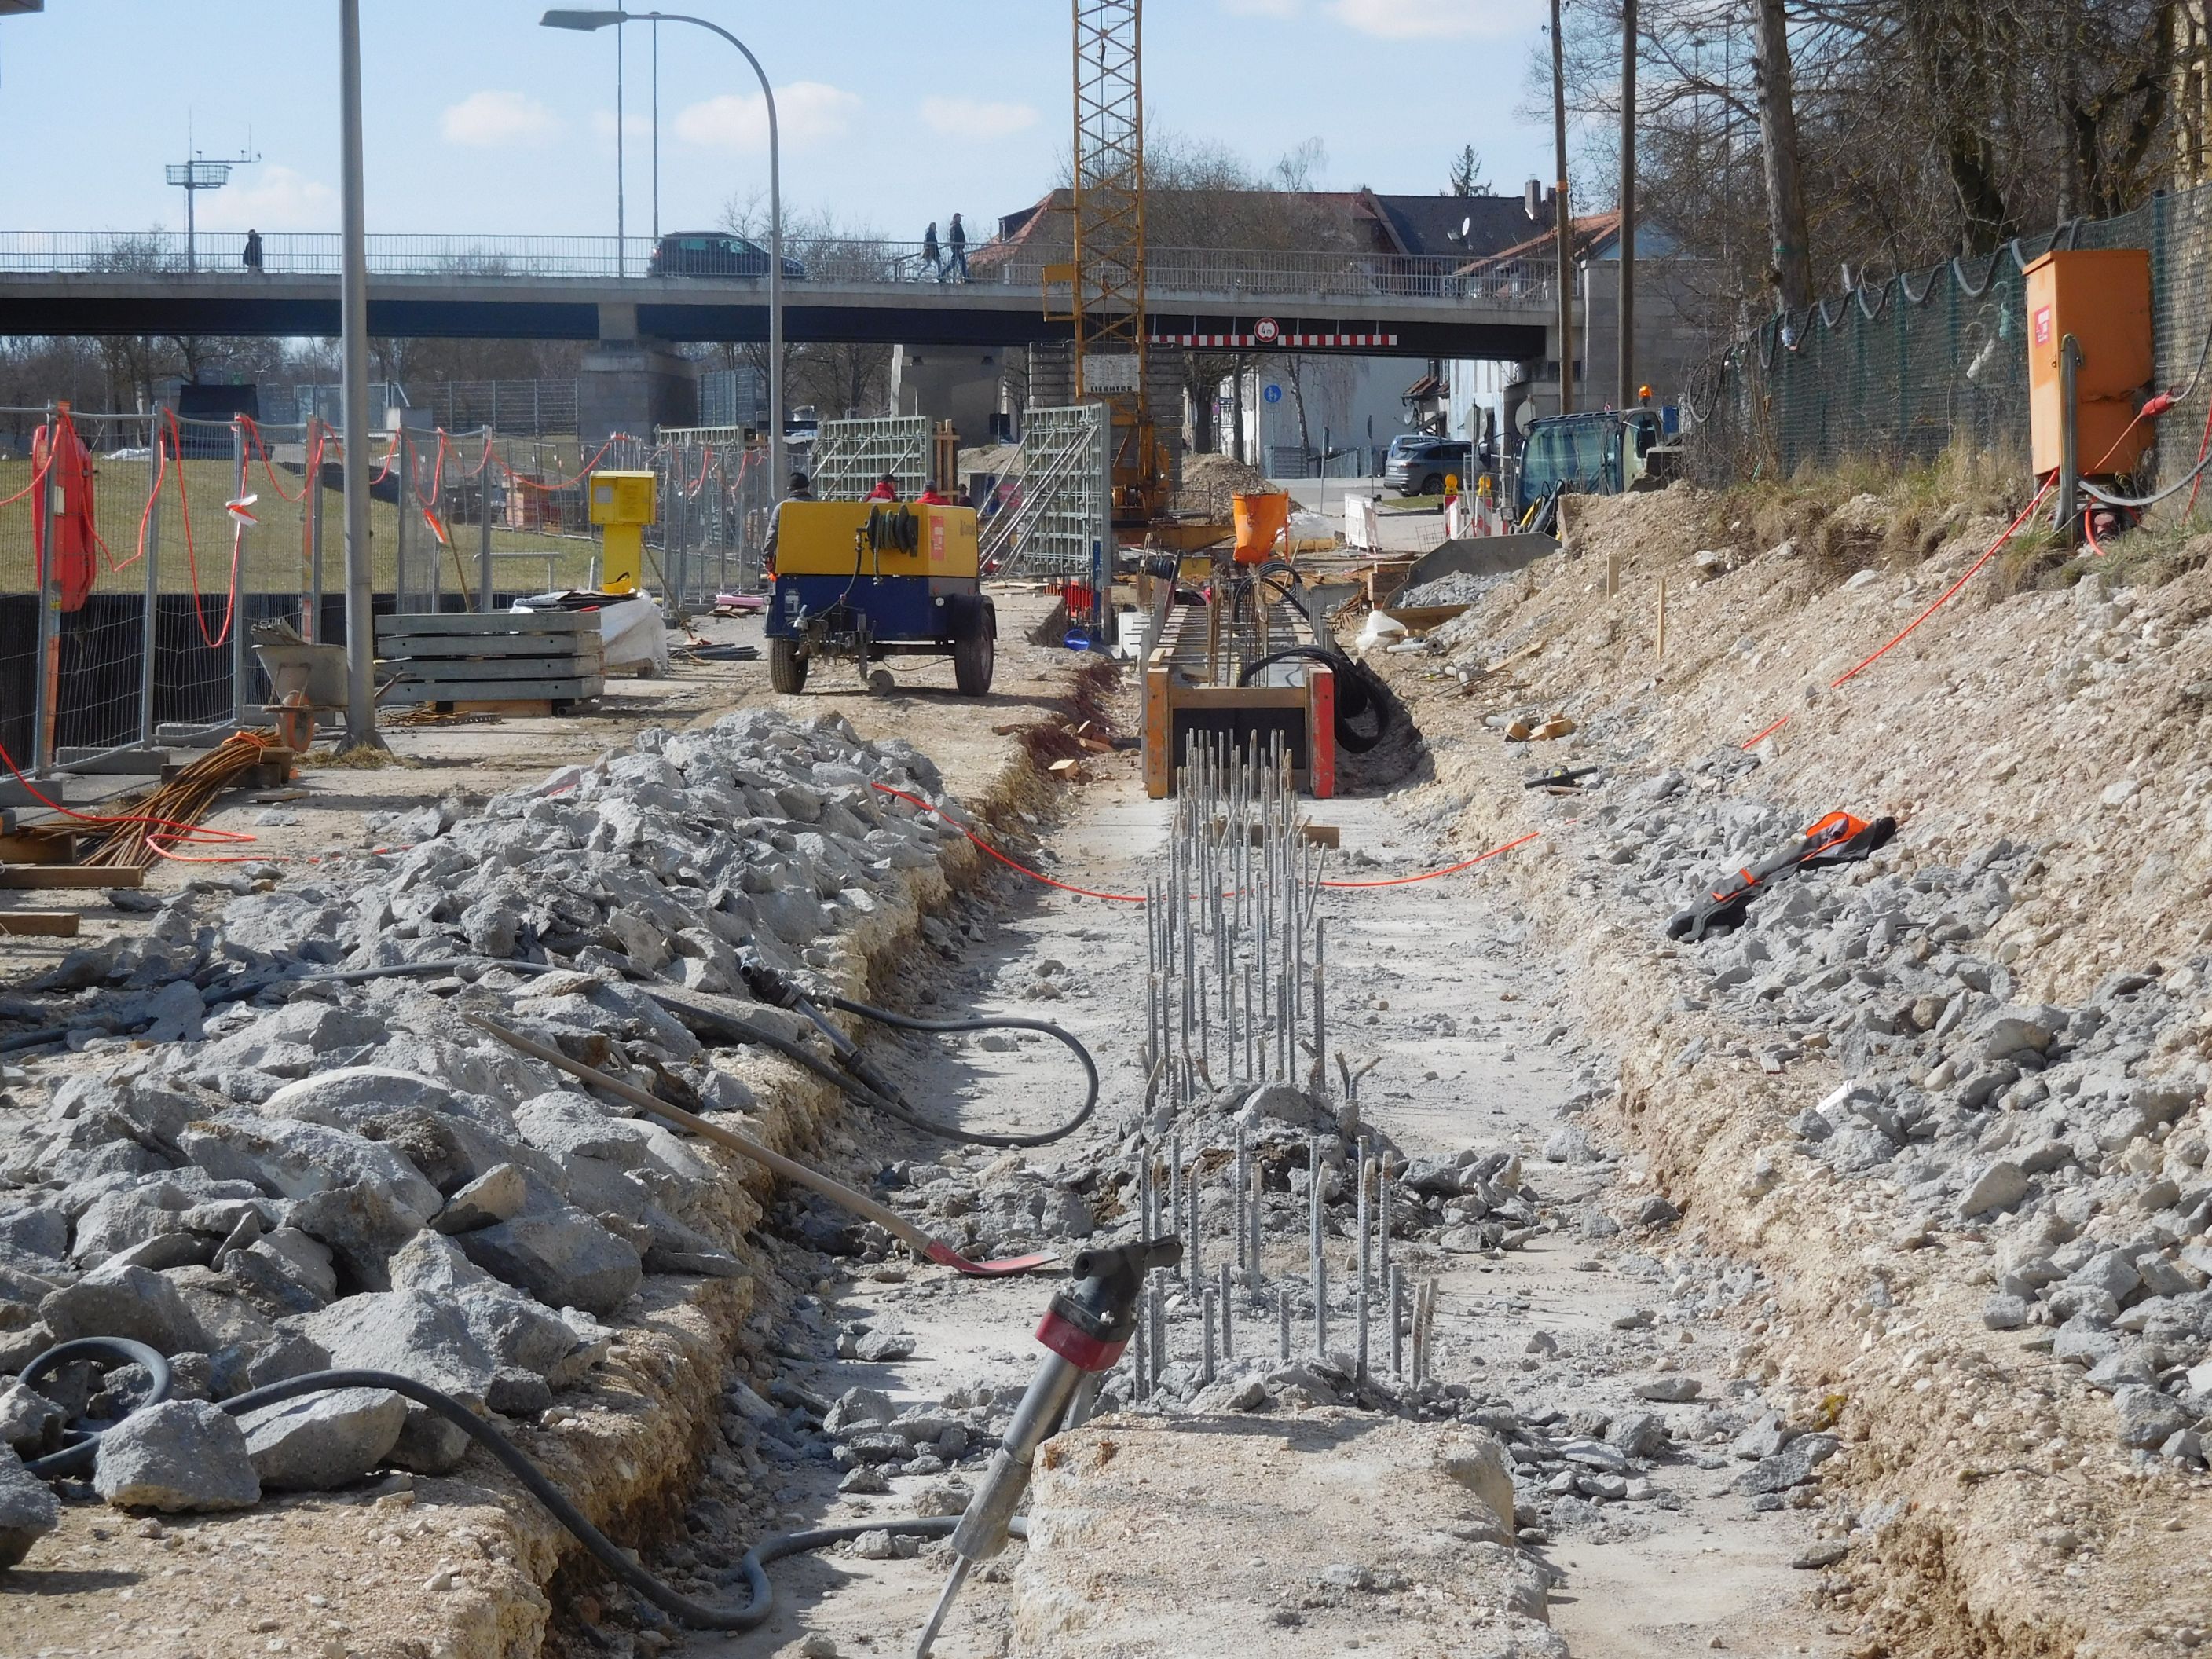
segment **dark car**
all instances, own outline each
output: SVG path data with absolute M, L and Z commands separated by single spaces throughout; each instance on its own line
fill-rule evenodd
M 660 237 L 647 267 L 649 276 L 692 276 L 764 278 L 769 271 L 769 252 L 748 238 L 726 232 L 672 233 Z M 806 273 L 802 263 L 787 255 L 781 264 L 785 279 L 803 279 Z
M 1402 436 L 1393 442 L 1383 475 L 1386 486 L 1407 497 L 1442 494 L 1448 476 L 1457 477 L 1462 489 L 1472 488 L 1475 467 L 1473 445 L 1468 441 L 1439 437 L 1409 439 Z

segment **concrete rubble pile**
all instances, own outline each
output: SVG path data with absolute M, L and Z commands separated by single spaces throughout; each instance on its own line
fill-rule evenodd
M 517 1054 L 463 1019 L 471 1006 L 586 1062 L 716 1112 L 746 1111 L 755 1097 L 644 991 L 652 981 L 742 1001 L 739 952 L 789 969 L 839 969 L 854 930 L 956 833 L 870 787 L 878 781 L 936 799 L 942 779 L 902 742 L 865 744 L 835 717 L 801 723 L 755 710 L 694 732 L 647 732 L 632 750 L 493 799 L 477 816 L 430 810 L 404 828 L 412 846 L 216 905 L 204 884 L 164 902 L 149 936 L 68 973 L 88 1034 L 142 1024 L 146 1042 L 92 1036 L 48 1091 L 11 1073 L 13 1141 L 0 1149 L 0 1375 L 73 1337 L 126 1337 L 156 1347 L 175 1368 L 174 1399 L 104 1439 L 91 1484 L 116 1504 L 203 1510 L 252 1504 L 262 1490 L 333 1487 L 385 1465 L 433 1474 L 453 1468 L 468 1446 L 462 1431 L 422 1408 L 377 1391 L 311 1397 L 231 1419 L 208 1402 L 332 1364 L 406 1372 L 491 1413 L 528 1419 L 588 1378 L 647 1274 L 738 1277 L 746 1204 L 696 1146 Z M 0 1387 L 0 1544 L 25 1543 L 53 1517 L 19 1463 L 57 1445 L 64 1414 L 29 1388 Z M 138 1368 L 74 1364 L 42 1386 L 83 1416 L 118 1416 L 144 1387 Z M 454 962 L 458 969 L 356 983 L 292 980 L 321 970 Z M 252 999 L 211 1006 L 232 975 L 275 982 Z M 745 1017 L 789 1030 L 793 1016 L 752 1006 Z
M 1742 930 L 1687 947 L 1735 1023 L 1770 1035 L 1728 1055 L 1694 1037 L 1668 1062 L 1678 1073 L 1733 1057 L 1777 1074 L 1821 1050 L 1833 1055 L 1846 1081 L 1794 1120 L 1799 1148 L 1848 1179 L 1884 1183 L 1910 1231 L 1973 1232 L 1992 1248 L 1984 1322 L 2081 1368 L 2085 1384 L 2112 1397 L 2118 1442 L 2138 1455 L 2202 1467 L 2212 1400 L 2212 1188 L 2198 1005 L 2212 959 L 2108 975 L 2077 1007 L 2027 1001 L 2010 966 L 2021 945 L 1990 937 L 2041 865 L 2033 849 L 2000 838 L 1960 862 L 1900 873 L 1891 859 L 1797 877 L 1758 898 Z M 1743 866 L 1800 833 L 1808 818 L 1722 792 L 1756 761 L 1729 750 L 1691 772 L 1667 771 L 1614 803 L 1577 805 L 1596 849 L 1577 891 L 1609 887 L 1656 921 L 1696 892 L 1698 880 Z M 1784 1161 L 1765 1152 L 1742 1178 L 1747 1200 L 1763 1200 L 1788 1175 Z M 1677 1012 L 1693 1014 L 1707 1004 L 1686 997 Z

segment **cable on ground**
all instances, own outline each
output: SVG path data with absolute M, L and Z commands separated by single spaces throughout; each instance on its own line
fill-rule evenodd
M 397 1394 L 451 1423 L 500 1463 L 616 1579 L 687 1627 L 702 1630 L 750 1631 L 766 1622 L 775 1612 L 774 1589 L 766 1571 L 770 1563 L 880 1530 L 927 1539 L 949 1537 L 961 1517 L 872 1518 L 859 1523 L 770 1536 L 751 1546 L 739 1563 L 747 1597 L 740 1606 L 712 1605 L 683 1595 L 656 1577 L 604 1533 L 508 1437 L 457 1397 L 406 1376 L 373 1369 L 331 1369 L 276 1382 L 216 1403 L 234 1419 L 287 1401 L 349 1389 L 374 1389 Z M 170 1368 L 157 1352 L 137 1341 L 91 1337 L 52 1347 L 33 1358 L 20 1377 L 27 1386 L 71 1360 L 102 1358 L 144 1366 L 155 1383 L 129 1416 L 167 1399 Z M 79 1473 L 96 1461 L 99 1438 L 103 1431 L 80 1426 L 76 1444 L 25 1465 L 33 1473 L 51 1477 Z M 1018 1520 L 1011 1530 L 1026 1538 L 1026 1524 Z

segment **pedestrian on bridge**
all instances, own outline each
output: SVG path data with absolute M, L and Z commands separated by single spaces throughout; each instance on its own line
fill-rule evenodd
M 949 257 L 939 281 L 957 280 L 963 283 L 969 280 L 966 251 L 967 239 L 960 214 L 957 212 L 951 216 L 948 235 Z
M 924 236 L 921 258 L 921 270 L 917 271 L 916 281 L 921 280 L 921 270 L 927 270 L 940 283 L 944 280 L 937 222 L 933 221 L 928 225 Z
M 246 236 L 241 258 L 242 264 L 248 271 L 257 276 L 264 275 L 264 257 L 263 240 L 257 230 L 250 228 Z

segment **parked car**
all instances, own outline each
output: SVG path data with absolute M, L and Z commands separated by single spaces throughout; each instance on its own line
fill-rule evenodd
M 648 276 L 696 276 L 763 278 L 769 272 L 769 252 L 748 238 L 726 232 L 671 233 L 661 236 L 648 263 Z M 787 280 L 804 279 L 806 274 L 803 263 L 787 255 L 782 261 L 782 274 Z
M 1468 441 L 1442 437 L 1400 437 L 1394 440 L 1384 471 L 1385 486 L 1407 497 L 1443 494 L 1447 477 L 1457 477 L 1462 489 L 1472 488 L 1475 470 L 1474 446 Z

